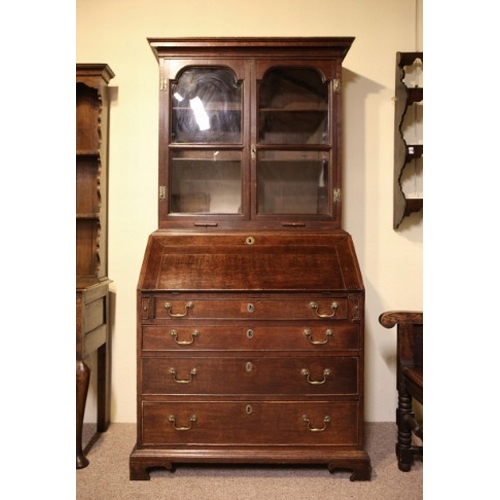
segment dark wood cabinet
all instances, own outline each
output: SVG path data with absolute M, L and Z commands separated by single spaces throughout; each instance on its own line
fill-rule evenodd
M 107 87 L 114 74 L 107 64 L 76 64 L 76 71 L 76 468 L 86 467 L 89 463 L 82 450 L 82 429 L 90 377 L 90 366 L 84 360 L 97 350 L 98 399 L 97 404 L 97 429 L 100 433 L 106 430 L 109 423 L 110 380 L 109 283 L 107 262 L 108 168 L 108 123 L 109 105 Z
M 176 463 L 324 463 L 330 470 L 351 469 L 353 481 L 370 479 L 371 463 L 364 449 L 363 425 L 364 345 L 364 287 L 352 239 L 341 227 L 341 172 L 342 62 L 354 38 L 339 38 L 285 38 L 149 39 L 160 68 L 159 229 L 149 236 L 137 289 L 137 442 L 130 458 L 130 479 L 148 479 L 151 467 L 173 469 Z

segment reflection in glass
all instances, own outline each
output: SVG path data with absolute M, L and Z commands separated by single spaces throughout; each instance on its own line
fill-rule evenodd
M 173 82 L 171 87 L 172 103 L 172 143 L 207 143 L 211 142 L 228 143 L 241 143 L 241 113 L 242 85 L 237 81 L 233 72 L 227 68 L 189 68 L 182 73 L 177 82 Z
M 328 214 L 328 156 L 326 152 L 273 151 L 266 151 L 259 154 L 259 158 L 257 175 L 258 195 L 258 214 Z
M 170 213 L 215 214 L 241 214 L 242 185 L 241 162 L 241 151 L 206 150 L 188 150 L 172 152 L 170 171 L 170 191 L 171 195 L 170 208 Z
M 259 142 L 270 144 L 328 144 L 328 83 L 323 81 L 320 74 L 313 68 L 275 68 L 268 72 L 259 84 Z

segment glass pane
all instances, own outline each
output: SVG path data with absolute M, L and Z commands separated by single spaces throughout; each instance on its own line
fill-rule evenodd
M 172 152 L 171 158 L 170 187 L 171 198 L 170 213 L 223 214 L 241 214 L 242 186 L 241 159 L 241 151 L 226 151 L 208 150 L 196 151 L 191 150 L 187 151 Z
M 236 81 L 234 73 L 228 69 L 220 68 L 190 68 L 184 71 L 177 82 L 172 83 L 172 142 L 177 143 L 241 143 L 241 111 L 242 87 L 241 83 Z
M 314 69 L 296 69 L 279 68 L 269 71 L 259 85 L 259 139 L 260 143 L 285 144 L 323 144 L 328 143 L 328 83 L 322 81 L 321 75 Z
M 274 151 L 267 151 L 259 153 L 258 172 L 258 214 L 328 214 L 328 154 L 323 152 Z

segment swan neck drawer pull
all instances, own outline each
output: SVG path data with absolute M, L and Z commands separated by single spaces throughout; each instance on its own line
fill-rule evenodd
M 174 340 L 178 345 L 183 345 L 183 346 L 187 345 L 191 345 L 199 335 L 199 331 L 198 330 L 194 330 L 191 335 L 191 340 L 179 340 L 178 337 L 178 333 L 176 330 L 172 330 L 171 329 L 170 334 Z
M 319 308 L 319 306 L 317 302 L 313 301 L 309 303 L 309 308 L 313 309 L 318 317 L 321 318 L 330 318 L 334 317 L 339 306 L 338 306 L 337 302 L 332 302 L 331 306 L 330 307 L 333 313 L 329 314 L 321 314 L 318 312 Z
M 197 417 L 196 415 L 192 415 L 190 419 L 190 423 L 189 426 L 177 426 L 176 423 L 176 418 L 173 414 L 168 417 L 168 420 L 172 426 L 176 431 L 187 431 L 191 430 L 193 426 L 197 421 Z
M 188 379 L 178 379 L 177 377 L 177 373 L 175 369 L 176 368 L 170 367 L 169 372 L 172 376 L 175 382 L 179 384 L 187 384 L 192 382 L 194 377 L 197 375 L 197 370 L 198 369 L 194 368 L 190 371 L 190 378 Z
M 177 314 L 172 313 L 172 305 L 168 302 L 165 303 L 164 306 L 170 316 L 170 317 L 177 318 L 185 317 L 187 314 L 189 309 L 194 307 L 194 303 L 190 301 L 185 304 L 184 309 L 185 307 L 184 313 L 175 313 Z
M 332 337 L 333 336 L 333 332 L 330 328 L 325 331 L 325 340 L 313 340 L 312 335 L 312 333 L 310 329 L 305 329 L 303 332 L 304 336 L 306 337 L 310 344 L 315 345 L 322 345 L 327 344 Z
M 326 430 L 327 426 L 327 425 L 331 423 L 331 417 L 329 416 L 328 415 L 324 417 L 323 422 L 323 427 L 321 428 L 317 428 L 311 427 L 311 423 L 309 418 L 306 414 L 302 416 L 303 421 L 307 424 L 309 431 L 314 432 L 322 432 Z
M 331 370 L 327 368 L 323 370 L 323 379 L 321 380 L 311 380 L 309 370 L 305 369 L 305 368 L 301 370 L 301 375 L 302 375 L 307 378 L 306 379 L 309 384 L 314 385 L 322 385 L 326 382 L 327 378 L 327 377 L 331 375 Z

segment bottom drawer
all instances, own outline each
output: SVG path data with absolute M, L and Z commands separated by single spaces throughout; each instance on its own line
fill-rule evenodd
M 235 445 L 305 445 L 354 446 L 359 444 L 358 425 L 359 403 L 355 401 L 347 402 L 310 402 L 290 401 L 268 402 L 257 401 L 199 402 L 172 402 L 143 402 L 142 445 L 188 444 Z

